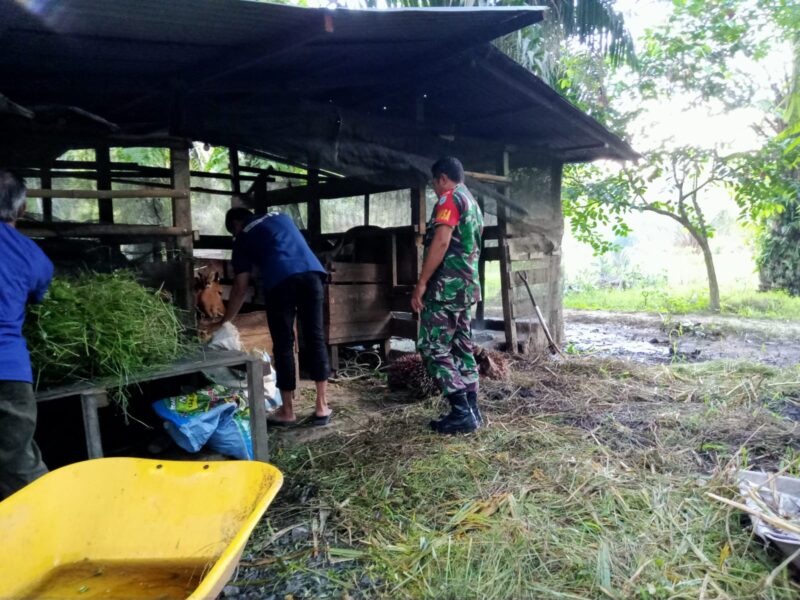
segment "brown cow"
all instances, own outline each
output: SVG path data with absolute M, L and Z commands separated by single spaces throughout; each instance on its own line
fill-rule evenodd
M 195 278 L 195 286 L 196 290 L 195 299 L 195 303 L 198 310 L 207 317 L 216 318 L 224 316 L 225 310 L 225 306 L 222 297 L 222 289 L 220 283 L 220 274 L 217 272 L 205 274 L 198 274 Z

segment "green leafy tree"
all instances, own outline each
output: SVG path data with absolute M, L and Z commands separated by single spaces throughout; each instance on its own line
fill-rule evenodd
M 673 220 L 686 230 L 701 250 L 705 263 L 709 287 L 709 306 L 712 311 L 720 311 L 720 293 L 711 244 L 714 228 L 704 207 L 710 190 L 717 186 L 729 184 L 736 173 L 737 156 L 723 155 L 719 151 L 687 146 L 670 149 L 661 149 L 647 153 L 638 165 L 630 165 L 605 175 L 600 168 L 592 167 L 576 176 L 575 170 L 569 172 L 565 198 L 572 229 L 578 239 L 592 243 L 599 254 L 615 248 L 612 243 L 600 238 L 597 231 L 598 224 L 610 225 L 615 236 L 626 236 L 630 230 L 625 221 L 625 216 L 632 212 L 651 212 Z
M 594 114 L 619 132 L 630 131 L 643 105 L 652 99 L 660 103 L 680 101 L 722 113 L 740 107 L 756 107 L 766 111 L 765 121 L 758 127 L 765 149 L 746 154 L 726 155 L 720 150 L 685 147 L 660 148 L 646 152 L 639 163 L 611 173 L 595 167 L 569 166 L 565 175 L 565 209 L 577 238 L 590 243 L 598 254 L 617 247 L 601 237 L 597 225 L 610 225 L 615 236 L 627 234 L 626 215 L 635 210 L 658 213 L 681 224 L 701 249 L 707 268 L 711 308 L 719 309 L 719 292 L 710 245 L 714 233 L 702 208 L 706 190 L 718 184 L 732 189 L 740 209 L 740 221 L 759 224 L 765 233 L 757 263 L 763 273 L 780 273 L 778 288 L 787 284 L 787 273 L 797 273 L 797 268 L 787 266 L 796 256 L 792 233 L 797 225 L 797 161 L 790 153 L 800 143 L 788 132 L 797 102 L 799 4 L 791 0 L 673 0 L 671 13 L 664 25 L 646 33 L 639 51 L 635 70 L 623 66 L 606 71 L 607 77 L 591 82 L 603 91 L 587 98 L 603 98 Z M 795 67 L 787 81 L 764 81 L 752 76 L 752 65 L 765 61 L 776 48 L 787 41 L 794 52 Z M 602 75 L 602 71 L 593 73 L 576 64 L 584 79 Z M 640 108 L 617 111 L 621 99 Z
M 758 253 L 756 258 L 762 290 L 782 289 L 793 295 L 800 295 L 800 149 L 789 136 L 776 136 L 761 151 L 741 157 L 736 180 L 734 186 L 737 202 L 750 213 L 745 216 L 751 221 L 758 224 Z

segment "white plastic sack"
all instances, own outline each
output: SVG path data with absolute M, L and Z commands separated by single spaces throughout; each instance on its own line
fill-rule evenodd
M 216 330 L 207 344 L 208 349 L 221 350 L 244 351 L 238 330 L 232 323 L 228 322 Z M 226 367 L 204 370 L 202 374 L 215 383 L 230 388 L 240 390 L 247 396 L 247 388 L 246 373 Z M 276 409 L 282 405 L 281 396 L 276 384 L 276 375 L 271 365 L 271 360 L 267 352 L 262 352 L 261 356 L 264 372 L 264 393 L 266 407 L 268 411 Z

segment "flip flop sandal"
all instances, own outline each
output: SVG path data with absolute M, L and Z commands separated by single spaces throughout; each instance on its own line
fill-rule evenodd
M 311 425 L 316 427 L 329 425 L 333 412 L 326 416 L 317 416 L 315 411 L 304 421 Z
M 270 427 L 283 428 L 287 428 L 292 427 L 298 424 L 298 421 L 283 421 L 267 418 L 267 426 Z

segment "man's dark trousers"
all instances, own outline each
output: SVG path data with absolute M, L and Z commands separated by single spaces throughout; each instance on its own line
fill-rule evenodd
M 0 381 L 0 500 L 6 497 L 48 472 L 42 460 L 40 451 L 33 438 L 36 426 L 37 407 L 32 385 L 26 382 L 10 381 Z
M 317 382 L 327 380 L 330 374 L 329 362 L 325 338 L 323 319 L 323 306 L 324 296 L 323 275 L 317 272 L 306 272 L 287 277 L 266 293 L 266 306 L 268 323 L 272 339 L 278 390 L 295 391 L 297 378 L 294 359 L 294 327 L 295 315 L 299 318 L 306 349 L 308 353 L 310 377 Z

